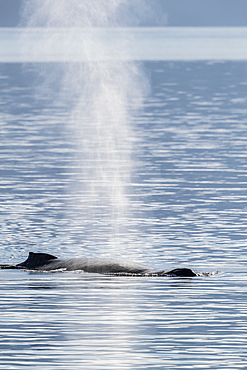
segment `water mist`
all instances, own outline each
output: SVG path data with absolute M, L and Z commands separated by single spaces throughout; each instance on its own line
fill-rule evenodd
M 118 253 L 126 249 L 124 237 L 128 234 L 130 221 L 132 216 L 129 198 L 132 171 L 131 152 L 131 144 L 133 136 L 131 124 L 136 110 L 140 105 L 143 95 L 144 80 L 139 65 L 132 61 L 123 61 L 131 58 L 115 59 L 106 54 L 107 38 L 101 44 L 97 42 L 97 54 L 95 58 L 95 43 L 92 39 L 95 30 L 100 33 L 100 28 L 108 29 L 114 33 L 113 27 L 117 27 L 136 22 L 138 18 L 138 12 L 143 11 L 143 2 L 122 0 L 25 0 L 23 8 L 23 23 L 28 27 L 42 27 L 47 34 L 55 29 L 65 30 L 67 42 L 64 42 L 64 54 L 69 54 L 77 33 L 76 42 L 83 56 L 81 62 L 72 62 L 60 63 L 49 67 L 42 65 L 41 69 L 47 84 L 58 72 L 60 89 L 59 98 L 69 101 L 70 111 L 68 122 L 68 127 L 76 149 L 73 178 L 70 193 L 73 217 L 72 223 L 76 229 L 80 230 L 82 241 L 86 239 L 88 243 L 103 243 L 110 252 L 114 250 Z

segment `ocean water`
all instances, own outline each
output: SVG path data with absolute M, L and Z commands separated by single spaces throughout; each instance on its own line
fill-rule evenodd
M 19 63 L 0 63 L 1 189 L 1 263 L 17 263 L 25 260 L 29 251 L 50 253 L 63 258 L 88 256 L 119 257 L 159 269 L 169 269 L 184 266 L 199 272 L 209 272 L 210 276 L 199 276 L 195 278 L 147 277 L 112 277 L 80 272 L 48 273 L 11 270 L 0 270 L 0 369 L 36 368 L 50 369 L 245 369 L 247 365 L 246 247 L 247 67 L 247 61 L 211 58 L 202 61 L 200 56 L 186 62 L 182 56 L 173 60 L 151 60 L 143 62 L 143 71 L 150 81 L 150 93 L 145 99 L 143 106 L 133 118 L 129 140 L 131 144 L 131 178 L 126 186 L 130 212 L 124 221 L 125 227 L 111 237 L 106 208 L 88 205 L 84 183 L 80 182 L 82 153 L 73 136 L 73 128 L 68 123 L 68 104 L 52 98 L 52 92 L 36 89 L 40 82 L 35 71 Z

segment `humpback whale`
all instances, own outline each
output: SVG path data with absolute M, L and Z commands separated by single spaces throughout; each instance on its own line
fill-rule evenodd
M 23 262 L 16 265 L 0 265 L 0 269 L 20 269 L 31 270 L 48 271 L 61 270 L 70 271 L 81 270 L 88 273 L 94 273 L 108 275 L 133 276 L 164 276 L 187 277 L 197 276 L 197 274 L 190 269 L 186 268 L 179 268 L 168 271 L 153 271 L 152 269 L 136 264 L 105 258 L 82 258 L 60 259 L 50 254 L 30 252 L 28 258 Z

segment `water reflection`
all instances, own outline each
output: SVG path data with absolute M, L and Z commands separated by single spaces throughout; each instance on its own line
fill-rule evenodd
M 219 275 L 215 278 L 180 279 L 166 278 L 134 278 L 90 276 L 86 274 L 74 274 L 28 273 L 24 271 L 9 271 L 8 279 L 1 290 L 1 320 L 0 325 L 3 341 L 0 346 L 2 353 L 0 364 L 1 368 L 16 366 L 34 366 L 64 368 L 68 368 L 73 365 L 76 369 L 92 367 L 107 369 L 141 368 L 155 366 L 159 369 L 164 368 L 164 363 L 171 368 L 182 368 L 189 366 L 195 368 L 215 366 L 221 369 L 223 360 L 225 368 L 231 368 L 231 364 L 244 363 L 241 348 L 232 349 L 237 341 L 244 340 L 245 335 L 244 326 L 246 311 L 242 299 L 238 281 L 229 285 L 228 278 Z M 6 278 L 0 270 L 1 282 Z M 232 298 L 235 302 L 235 308 L 233 312 Z

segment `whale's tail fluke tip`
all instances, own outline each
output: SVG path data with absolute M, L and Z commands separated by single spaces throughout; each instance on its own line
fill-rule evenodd
M 15 265 L 4 264 L 2 265 L 2 263 L 0 266 L 0 270 L 5 269 L 17 269 L 19 268 Z

